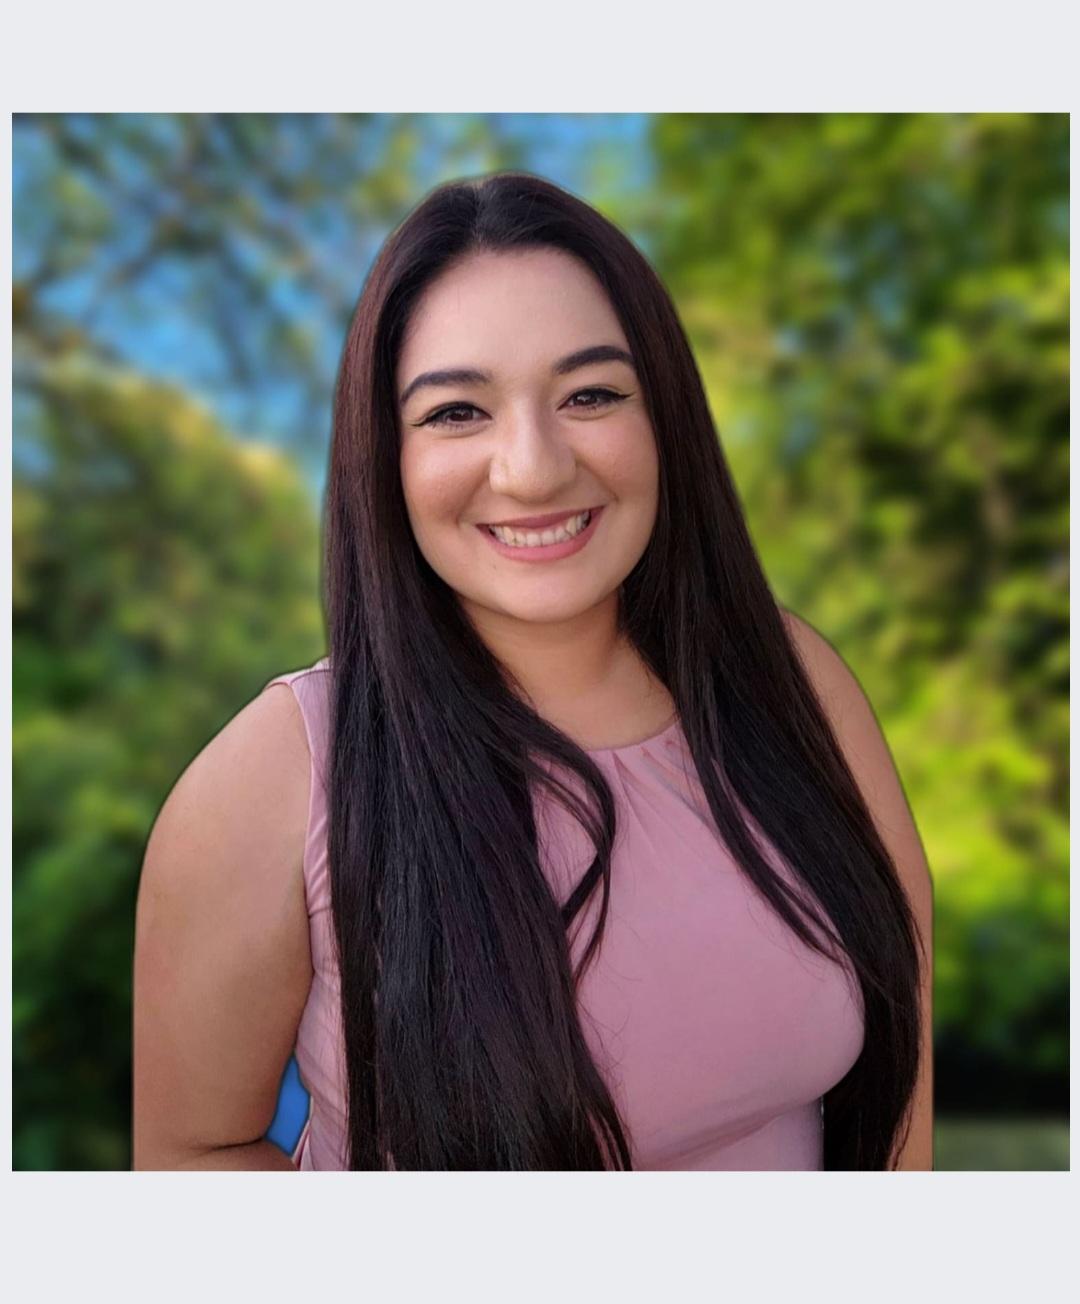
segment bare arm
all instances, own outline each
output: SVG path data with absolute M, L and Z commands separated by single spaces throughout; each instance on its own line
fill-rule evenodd
M 134 967 L 133 1168 L 138 1169 L 295 1169 L 290 1157 L 265 1138 L 313 977 L 302 869 L 310 779 L 310 756 L 300 710 L 289 688 L 276 686 L 255 697 L 190 763 L 161 808 L 147 845 L 137 901 Z
M 296 1166 L 290 1156 L 269 1140 L 263 1139 L 258 1141 L 235 1146 L 215 1148 L 171 1166 L 178 1170 L 275 1170 L 296 1171 Z

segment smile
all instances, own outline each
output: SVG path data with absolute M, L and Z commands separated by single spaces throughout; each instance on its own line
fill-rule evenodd
M 554 561 L 580 551 L 594 534 L 603 508 L 595 508 L 569 518 L 558 526 L 550 526 L 541 530 L 482 525 L 477 527 L 493 547 L 503 555 L 524 561 Z

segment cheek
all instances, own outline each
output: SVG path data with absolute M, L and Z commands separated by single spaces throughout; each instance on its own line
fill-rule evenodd
M 597 463 L 597 468 L 618 496 L 647 506 L 657 501 L 659 468 L 658 456 L 651 430 L 647 425 L 635 426 L 624 430 L 621 437 L 611 442 L 602 452 L 602 467 Z
M 439 447 L 417 448 L 406 447 L 402 455 L 400 467 L 404 497 L 414 530 L 418 532 L 441 525 L 455 523 L 468 503 L 474 478 L 462 459 Z

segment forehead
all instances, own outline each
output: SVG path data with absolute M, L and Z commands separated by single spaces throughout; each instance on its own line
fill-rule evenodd
M 581 261 L 556 249 L 476 254 L 442 274 L 424 290 L 412 314 L 399 356 L 399 379 L 426 367 L 469 364 L 497 367 L 536 361 L 544 364 L 572 349 L 604 341 L 627 345 L 618 319 L 599 280 Z

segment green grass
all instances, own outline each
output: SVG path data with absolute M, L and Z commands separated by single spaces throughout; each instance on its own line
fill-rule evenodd
M 997 1119 L 946 1117 L 935 1122 L 935 1171 L 988 1171 L 993 1170 L 1060 1171 L 1069 1169 L 1069 1120 L 1057 1118 Z

